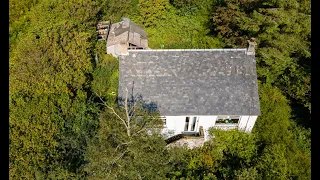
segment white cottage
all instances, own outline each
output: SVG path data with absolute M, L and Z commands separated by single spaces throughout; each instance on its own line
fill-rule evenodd
M 249 51 L 246 49 L 161 49 L 153 50 L 148 48 L 144 49 L 130 49 L 128 45 L 126 51 L 120 52 L 116 55 L 119 60 L 119 86 L 118 93 L 119 97 L 124 97 L 125 88 L 130 89 L 131 95 L 140 95 L 146 103 L 151 103 L 155 104 L 161 115 L 164 122 L 164 128 L 163 133 L 169 137 L 178 134 L 198 134 L 202 125 L 205 132 L 211 127 L 226 129 L 238 128 L 250 133 L 260 113 L 260 106 L 258 92 L 256 66 L 256 62 L 254 54 L 254 48 L 250 46 Z M 205 139 L 207 139 L 207 133 L 205 133 Z

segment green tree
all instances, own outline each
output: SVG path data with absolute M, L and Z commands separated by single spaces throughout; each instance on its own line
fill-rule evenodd
M 241 1 L 235 0 L 227 0 L 225 1 L 216 1 L 215 6 L 212 17 L 213 22 L 212 27 L 215 35 L 222 37 L 223 42 L 225 43 L 227 47 L 245 47 L 248 37 L 245 29 L 239 27 L 243 23 L 242 19 L 248 16 L 245 11 L 246 4 L 250 3 L 252 1 L 240 0 Z
M 199 1 L 199 5 L 196 10 L 189 11 L 187 8 L 184 13 L 181 13 L 182 10 L 176 8 L 169 4 L 166 13 L 166 19 L 157 21 L 155 25 L 150 27 L 146 27 L 146 31 L 148 32 L 149 47 L 154 48 L 178 49 L 189 48 L 199 48 L 197 49 L 206 48 L 213 48 L 222 47 L 220 40 L 210 34 L 210 26 L 209 28 L 210 18 L 209 20 L 212 2 L 205 0 L 203 1 Z M 132 19 L 134 20 L 140 18 L 134 16 Z
M 273 87 L 269 84 L 263 84 L 259 83 L 259 94 L 261 115 L 258 118 L 253 129 L 253 132 L 258 135 L 260 140 L 265 142 L 265 144 L 271 144 L 280 143 L 290 144 L 291 131 L 289 131 L 290 125 L 291 110 L 288 104 L 288 100 L 283 96 L 278 88 Z
M 12 48 L 16 43 L 18 34 L 24 31 L 29 24 L 29 19 L 27 15 L 28 13 L 32 8 L 34 6 L 39 3 L 39 0 L 10 0 L 9 3 L 9 50 L 13 49 Z
M 139 4 L 138 4 L 140 15 L 139 13 L 139 17 L 137 17 L 138 22 L 142 24 L 145 27 L 150 27 L 154 26 L 160 21 L 167 19 L 166 15 L 166 11 L 168 8 L 169 4 L 168 0 L 139 0 Z
M 113 22 L 112 23 L 120 21 L 122 17 L 130 17 L 130 16 L 139 14 L 138 5 L 138 0 L 99 0 L 99 6 L 101 7 L 99 15 L 99 19 L 104 20 L 110 20 Z
M 23 32 L 19 32 L 16 44 L 10 51 L 9 77 L 10 75 L 9 86 L 10 94 L 9 101 L 10 105 L 9 138 L 9 159 L 10 179 L 22 178 L 33 179 L 48 179 L 52 178 L 61 179 L 83 176 L 81 169 L 83 162 L 83 155 L 86 150 L 86 143 L 93 135 L 97 124 L 94 119 L 97 109 L 90 101 L 86 89 L 88 85 L 89 75 L 93 69 L 91 50 L 92 51 L 95 34 L 95 28 L 89 26 L 95 24 L 95 16 L 97 9 L 95 2 L 89 0 L 80 2 L 76 1 L 42 1 L 32 7 L 25 15 L 29 22 L 28 26 Z
M 295 122 L 291 120 L 290 107 L 288 104 L 288 100 L 282 95 L 279 89 L 268 84 L 259 84 L 259 92 L 261 112 L 261 116 L 259 116 L 252 132 L 259 137 L 257 145 L 260 152 L 258 156 L 256 168 L 263 179 L 270 179 L 274 178 L 279 179 L 287 179 L 291 178 L 306 179 L 310 179 L 311 174 L 310 172 L 311 168 L 310 145 L 310 130 L 305 130 L 304 128 L 297 126 Z
M 264 180 L 265 179 L 289 179 L 289 164 L 286 156 L 287 156 L 284 150 L 287 147 L 283 144 L 274 144 L 267 146 L 263 151 L 261 156 L 259 159 L 257 167 L 258 167 L 260 173 Z
M 42 96 L 37 98 L 25 98 L 21 95 L 17 95 L 14 97 L 11 95 L 12 100 L 10 101 L 9 122 L 9 175 L 10 179 L 23 178 L 30 179 L 34 179 L 40 176 L 41 177 L 43 172 L 45 172 L 47 168 L 49 168 L 51 159 L 57 158 L 56 146 L 58 146 L 58 142 L 55 138 L 59 131 L 57 124 L 51 121 L 52 113 L 52 109 L 54 108 L 54 104 L 50 101 L 50 97 L 46 96 Z
M 260 177 L 256 168 L 255 167 L 251 167 L 249 168 L 245 168 L 238 170 L 235 171 L 235 178 L 233 179 L 242 180 L 255 180 L 260 178 L 258 177 Z
M 103 53 L 105 52 L 105 43 L 101 41 L 99 41 L 96 46 L 97 59 L 96 66 L 92 74 L 92 80 L 90 85 L 91 91 L 99 96 L 104 98 L 107 102 L 112 104 L 117 103 L 116 101 L 118 86 L 118 85 L 119 64 L 117 59 L 111 55 Z
M 252 37 L 256 37 L 258 45 L 256 50 L 257 64 L 257 70 L 259 79 L 265 82 L 279 87 L 285 95 L 291 99 L 291 102 L 296 102 L 303 105 L 311 110 L 310 68 L 311 56 L 310 52 L 311 42 L 311 28 L 310 1 L 300 1 L 296 0 L 284 1 L 253 0 L 251 1 L 243 0 L 239 1 L 233 0 L 227 1 L 216 1 L 213 16 L 213 26 L 212 28 L 217 35 L 223 36 L 222 40 L 229 46 L 234 47 L 245 47 L 247 40 Z
M 212 140 L 213 147 L 212 152 L 212 156 L 216 159 L 217 163 L 215 166 L 217 171 L 216 174 L 218 178 L 235 178 L 237 171 L 249 168 L 254 164 L 254 161 L 257 155 L 257 151 L 258 149 L 256 145 L 257 137 L 253 134 L 249 134 L 237 130 L 233 130 L 225 131 L 216 129 L 212 129 L 211 133 L 214 138 Z
M 161 129 L 162 123 L 156 111 L 151 111 L 143 107 L 144 103 L 138 100 L 132 103 L 132 102 L 127 95 L 124 101 L 125 104 L 118 109 L 109 105 L 100 97 L 99 97 L 106 109 L 100 114 L 100 127 L 97 136 L 90 144 L 87 155 L 88 163 L 86 167 L 86 170 L 90 179 L 146 179 L 163 179 L 168 168 L 167 163 L 168 156 L 167 155 L 165 146 L 166 144 L 162 136 L 159 135 L 159 128 Z

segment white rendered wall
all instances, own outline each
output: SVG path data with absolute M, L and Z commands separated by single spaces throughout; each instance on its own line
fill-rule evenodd
M 166 129 L 170 130 L 174 130 L 176 132 L 173 134 L 178 134 L 184 131 L 185 124 L 186 118 L 187 116 L 172 116 L 166 116 Z M 195 131 L 198 132 L 199 132 L 200 126 L 202 126 L 204 131 L 205 131 L 205 139 L 209 138 L 207 136 L 209 128 L 214 126 L 217 116 L 196 116 L 199 118 L 198 123 L 196 126 Z M 194 116 L 188 116 L 189 117 L 193 118 Z
M 245 130 L 247 125 L 248 120 L 250 116 L 241 116 L 240 119 L 238 129 L 241 130 Z
M 107 54 L 113 54 L 111 55 L 115 56 L 114 47 L 114 45 L 110 46 L 108 46 L 107 49 Z
M 199 126 L 198 127 L 202 126 L 204 131 L 204 139 L 205 141 L 209 140 L 210 136 L 209 138 L 209 129 L 210 127 L 214 127 L 217 117 L 218 116 L 200 116 L 199 122 Z M 198 130 L 199 132 L 199 129 Z
M 217 116 L 200 116 L 199 121 L 199 126 L 197 127 L 203 126 L 203 128 L 204 130 L 214 126 L 217 118 Z M 198 128 L 197 130 L 199 130 Z
M 247 124 L 245 132 L 250 133 L 251 132 L 254 125 L 256 121 L 257 117 L 258 116 L 250 116 Z
M 178 134 L 182 132 L 183 130 L 184 132 L 184 128 L 186 117 L 187 116 L 166 116 L 166 125 L 167 129 L 174 130 L 175 130 L 175 134 Z
M 121 48 L 120 44 L 116 44 L 114 45 L 108 46 L 107 49 L 107 54 L 111 54 L 115 57 L 118 57 L 116 56 L 121 55 Z
M 184 131 L 186 117 L 190 117 L 191 120 L 194 117 L 198 117 L 199 119 L 195 129 L 196 132 L 199 132 L 200 126 L 202 126 L 204 131 L 205 140 L 209 139 L 209 135 L 208 137 L 209 132 L 208 131 L 210 127 L 214 127 L 216 122 L 217 116 L 166 116 L 166 122 L 165 129 L 168 130 L 173 130 L 175 135 L 180 133 Z M 239 130 L 244 130 L 245 132 L 250 133 L 251 132 L 257 118 L 257 116 L 240 116 L 240 119 L 238 127 Z

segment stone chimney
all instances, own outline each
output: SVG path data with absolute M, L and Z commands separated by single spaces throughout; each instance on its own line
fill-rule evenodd
M 252 39 L 248 40 L 249 45 L 247 51 L 247 55 L 255 55 L 255 47 L 257 44 L 255 41 L 257 40 L 254 38 L 250 38 Z
M 130 21 L 132 21 L 128 18 L 124 17 L 122 19 L 122 28 L 128 28 L 130 25 Z

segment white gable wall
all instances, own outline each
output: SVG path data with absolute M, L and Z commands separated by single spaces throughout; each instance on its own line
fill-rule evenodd
M 174 135 L 179 134 L 184 131 L 185 121 L 186 121 L 186 117 L 192 117 L 189 119 L 196 116 L 166 116 L 165 115 L 166 119 L 166 126 L 165 124 L 166 129 L 170 130 L 174 130 Z M 208 135 L 208 131 L 210 127 L 214 127 L 216 122 L 217 116 L 197 116 L 196 117 L 198 117 L 198 125 L 197 123 L 195 127 L 196 127 L 195 131 L 199 133 L 200 126 L 202 126 L 206 136 Z M 257 116 L 241 116 L 240 119 L 238 128 L 239 130 L 243 130 L 248 133 L 251 132 L 257 118 Z M 206 140 L 209 137 L 205 137 Z
M 241 116 L 240 119 L 238 129 L 241 130 L 245 130 L 246 128 L 247 123 L 250 116 Z
M 198 127 L 202 126 L 204 131 L 204 137 L 205 141 L 209 139 L 209 129 L 210 127 L 214 127 L 217 117 L 218 116 L 200 116 L 199 120 L 199 124 Z M 199 129 L 196 130 L 199 131 Z
M 184 128 L 186 116 L 166 116 L 166 127 L 171 130 L 175 130 L 175 134 L 178 134 L 182 132 L 183 130 L 184 132 Z
M 203 126 L 203 128 L 204 130 L 214 126 L 217 118 L 217 116 L 200 116 L 199 121 L 199 126 L 197 127 Z M 198 128 L 197 130 L 199 130 Z
M 248 133 L 250 133 L 251 132 L 254 125 L 256 121 L 257 117 L 258 116 L 250 116 L 248 120 L 247 127 L 246 125 L 246 130 L 244 130 Z

